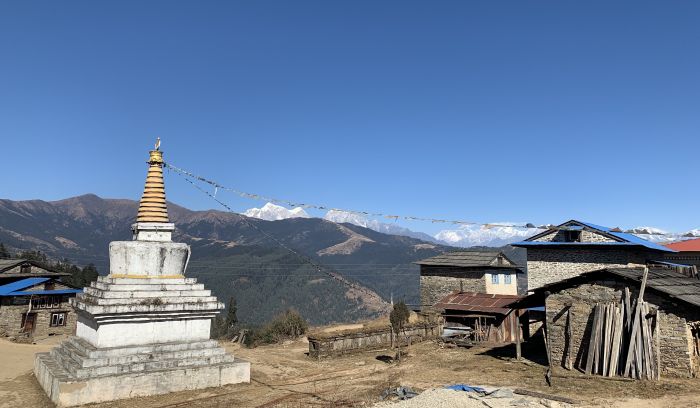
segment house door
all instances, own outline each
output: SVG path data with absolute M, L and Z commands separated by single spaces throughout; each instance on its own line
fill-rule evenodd
M 36 319 L 36 313 L 25 313 L 22 317 L 22 324 L 23 332 L 31 333 L 34 331 Z

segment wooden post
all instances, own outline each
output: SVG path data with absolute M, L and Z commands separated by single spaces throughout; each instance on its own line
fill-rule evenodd
M 515 313 L 515 326 L 516 348 L 516 360 L 519 361 L 521 360 L 521 334 L 520 330 L 521 326 L 520 321 L 520 310 L 516 308 Z
M 566 369 L 572 370 L 573 366 L 572 359 L 572 346 L 573 340 L 572 336 L 571 311 L 571 307 L 569 307 L 567 311 L 566 330 L 566 337 L 568 341 L 566 348 L 567 357 L 566 362 Z
M 625 366 L 624 375 L 628 376 L 630 372 L 632 360 L 636 352 L 637 344 L 637 339 L 639 330 L 641 310 L 641 306 L 643 301 L 643 297 L 648 276 L 648 266 L 645 265 L 642 280 L 639 295 L 635 307 L 635 312 L 632 317 L 633 319 L 629 348 L 628 348 Z M 640 373 L 638 372 L 638 377 L 640 377 Z
M 594 357 L 595 357 L 595 353 L 597 337 L 598 315 L 597 311 L 598 305 L 597 303 L 593 310 L 594 318 L 592 323 L 591 330 L 589 337 L 589 344 L 585 370 L 585 374 L 592 374 Z
M 657 306 L 655 317 L 654 337 L 656 360 L 656 380 L 660 380 L 661 368 L 660 342 L 660 328 L 659 309 Z

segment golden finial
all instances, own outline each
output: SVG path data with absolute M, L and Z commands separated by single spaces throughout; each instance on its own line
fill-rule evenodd
M 164 187 L 162 168 L 163 164 L 162 153 L 159 149 L 160 147 L 160 138 L 156 138 L 155 149 L 150 151 L 150 156 L 148 161 L 149 165 L 144 191 L 139 206 L 137 218 L 137 222 L 169 223 Z

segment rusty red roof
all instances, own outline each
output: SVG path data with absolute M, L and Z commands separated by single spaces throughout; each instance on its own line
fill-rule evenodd
M 524 298 L 523 296 L 512 295 L 492 294 L 469 292 L 455 292 L 446 296 L 436 303 L 435 307 L 441 309 L 481 312 L 503 314 L 507 314 L 513 309 L 509 305 Z
M 700 251 L 700 238 L 694 239 L 682 241 L 666 244 L 665 246 L 671 249 L 678 251 Z

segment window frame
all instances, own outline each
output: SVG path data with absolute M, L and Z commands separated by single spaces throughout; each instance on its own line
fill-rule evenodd
M 52 327 L 62 327 L 66 326 L 67 317 L 67 313 L 65 312 L 54 312 L 50 314 L 49 326 Z
M 505 274 L 504 275 L 504 284 L 507 285 L 511 285 L 512 283 L 512 275 L 509 273 Z
M 500 279 L 499 274 L 493 274 L 492 272 L 491 277 L 491 283 L 492 285 L 496 285 L 500 284 Z

